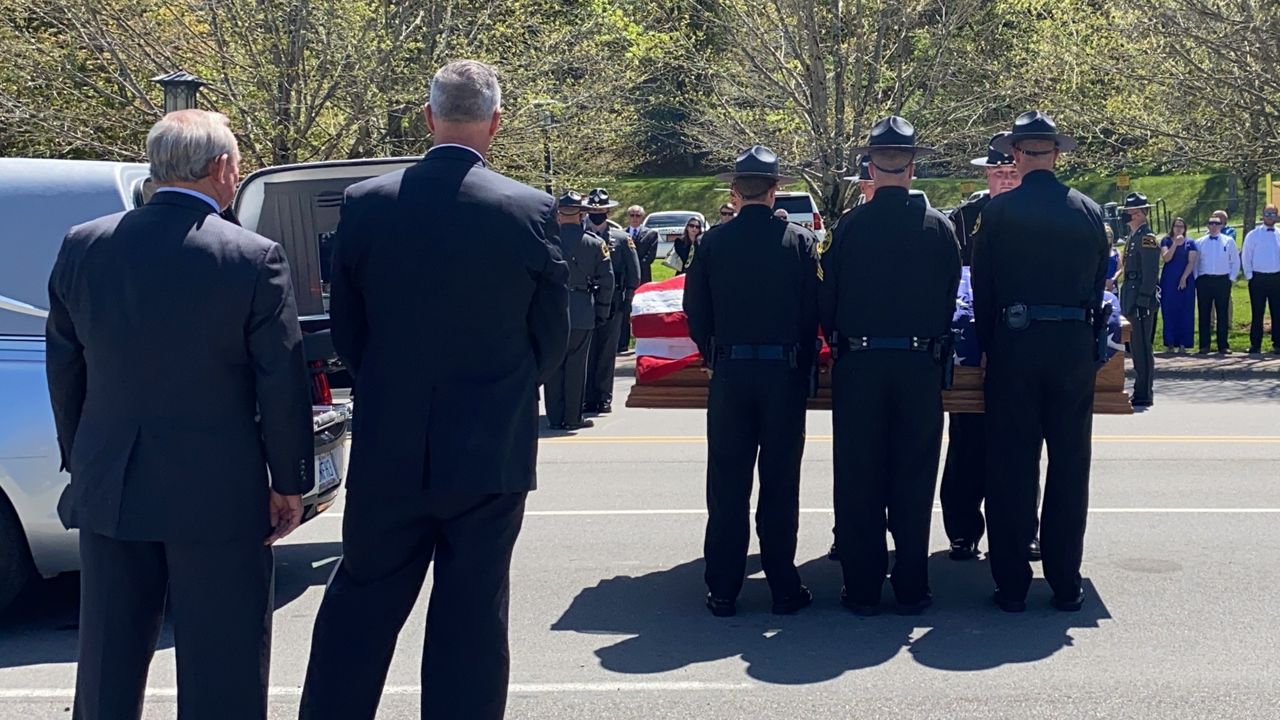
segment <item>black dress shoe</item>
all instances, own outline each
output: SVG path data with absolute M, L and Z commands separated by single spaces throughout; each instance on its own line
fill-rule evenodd
M 1252 347 L 1248 350 L 1248 354 L 1253 355 L 1259 355 L 1263 353 L 1260 347 Z
M 581 408 L 581 409 L 584 414 L 595 413 L 599 412 L 600 405 L 597 403 L 584 403 Z
M 1230 355 L 1234 352 L 1229 348 L 1219 348 L 1218 354 L 1225 355 Z
M 802 585 L 797 592 L 789 596 L 773 602 L 772 607 L 772 613 L 776 615 L 791 615 L 812 604 L 813 597 L 810 591 Z
M 1201 348 L 1197 351 L 1196 355 L 1209 355 L 1210 353 L 1209 349 L 1207 348 Z
M 561 427 L 566 430 L 576 430 L 594 427 L 594 422 L 590 419 L 583 419 L 576 423 L 567 423 Z
M 842 589 L 840 600 L 841 605 L 855 614 L 862 617 L 871 617 L 879 615 L 881 611 L 880 607 L 878 603 L 868 604 L 860 603 L 848 596 L 847 590 Z
M 1000 590 L 996 590 L 993 596 L 993 600 L 998 607 L 1005 612 L 1010 613 L 1023 613 L 1026 609 L 1026 605 L 1025 600 L 1017 600 L 1007 597 Z
M 922 598 L 913 602 L 905 602 L 899 601 L 896 608 L 897 614 L 901 616 L 915 616 L 920 615 L 929 607 L 933 604 L 932 595 L 927 595 Z
M 1039 562 L 1042 558 L 1042 553 L 1040 543 L 1037 537 L 1037 539 L 1032 540 L 1028 547 L 1028 560 L 1032 562 Z
M 549 429 L 553 430 L 562 431 L 566 429 L 566 425 L 563 423 L 549 423 Z
M 831 545 L 827 554 L 827 558 L 830 560 L 836 561 L 840 560 L 839 553 L 837 546 L 834 541 Z
M 1148 408 L 1153 406 L 1153 401 L 1149 399 L 1142 399 L 1140 400 L 1136 399 L 1131 401 L 1132 407 L 1137 408 Z
M 950 546 L 949 559 L 956 561 L 962 561 L 974 559 L 978 556 L 977 542 L 967 540 L 962 538 L 952 541 Z
M 601 402 L 597 407 L 596 412 L 600 414 L 608 414 L 612 412 L 611 402 Z
M 717 598 L 708 592 L 706 599 L 706 606 L 715 617 L 730 617 L 736 615 L 736 600 L 732 599 Z
M 1056 595 L 1052 598 L 1051 603 L 1054 608 L 1062 612 L 1078 612 L 1082 607 L 1084 600 L 1084 591 L 1081 589 L 1076 592 L 1075 597 L 1068 597 L 1064 598 Z

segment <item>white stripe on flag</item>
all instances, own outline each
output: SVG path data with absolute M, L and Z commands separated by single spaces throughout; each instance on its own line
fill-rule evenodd
M 666 359 L 681 359 L 698 352 L 696 344 L 689 338 L 637 338 L 635 349 L 636 356 L 656 357 Z
M 659 291 L 637 292 L 632 303 L 632 316 L 683 312 L 683 289 L 678 290 L 665 290 Z

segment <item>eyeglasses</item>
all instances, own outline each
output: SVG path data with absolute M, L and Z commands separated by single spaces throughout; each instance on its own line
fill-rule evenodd
M 722 211 L 718 214 L 722 217 L 731 217 L 735 214 L 731 211 Z
M 627 214 L 630 217 L 643 217 L 642 213 L 635 212 L 631 212 Z
M 687 228 L 696 228 L 701 229 L 702 225 L 700 223 L 696 222 L 691 222 L 686 225 Z

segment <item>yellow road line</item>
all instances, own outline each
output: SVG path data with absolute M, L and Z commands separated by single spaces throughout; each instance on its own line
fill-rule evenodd
M 1102 435 L 1091 438 L 1094 443 L 1121 443 L 1144 444 L 1189 443 L 1200 444 L 1280 444 L 1280 436 L 1230 436 L 1154 435 Z M 576 436 L 543 438 L 541 444 L 562 445 L 581 444 L 585 445 L 608 444 L 706 444 L 706 437 L 699 435 L 673 436 L 592 436 L 580 435 Z M 833 438 L 831 435 L 807 435 L 807 442 L 831 442 Z

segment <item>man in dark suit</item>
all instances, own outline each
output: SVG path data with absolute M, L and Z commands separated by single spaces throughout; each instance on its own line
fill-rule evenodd
M 140 718 L 147 673 L 169 596 L 178 658 L 178 714 L 185 719 L 265 718 L 272 604 L 273 558 L 269 545 L 299 525 L 302 495 L 313 487 L 313 447 L 309 383 L 288 266 L 280 246 L 217 216 L 233 199 L 238 178 L 236 142 L 224 116 L 192 109 L 167 115 L 147 135 L 152 178 L 159 188 L 145 206 L 72 228 L 51 274 L 47 348 L 48 382 L 63 459 L 73 478 L 58 507 L 67 528 L 79 528 L 82 563 L 78 669 L 74 715 L 77 720 Z
M 628 226 L 625 231 L 635 248 L 639 265 L 639 284 L 652 283 L 652 265 L 655 261 L 659 239 L 656 231 L 644 225 L 645 211 L 642 206 L 633 205 L 627 210 Z M 626 316 L 621 329 L 618 348 L 619 354 L 626 354 L 630 352 L 631 331 L 630 322 L 631 303 L 628 301 L 625 307 Z
M 569 333 L 567 271 L 558 249 L 556 206 L 552 198 L 488 169 L 483 158 L 501 122 L 500 91 L 494 69 L 465 59 L 448 64 L 434 76 L 424 116 L 437 144 L 418 165 L 349 187 L 335 241 L 331 305 L 334 345 L 353 373 L 358 406 L 344 519 L 343 558 L 331 578 L 316 624 L 300 714 L 305 719 L 371 720 L 375 715 L 397 637 L 420 592 L 430 564 L 435 564 L 422 667 L 422 713 L 433 719 L 495 720 L 504 717 L 509 667 L 507 625 L 509 561 L 521 526 L 526 493 L 534 488 L 538 428 L 537 387 L 556 369 L 565 351 Z

